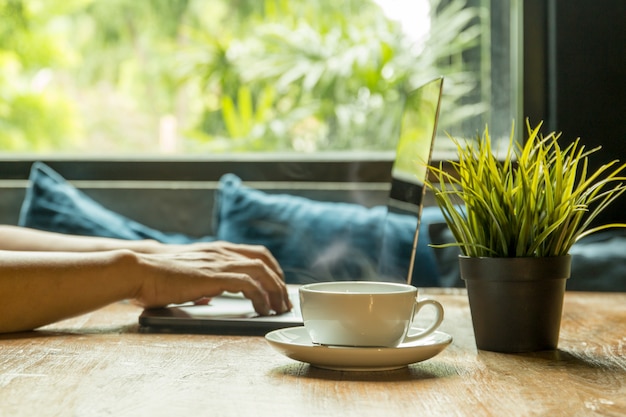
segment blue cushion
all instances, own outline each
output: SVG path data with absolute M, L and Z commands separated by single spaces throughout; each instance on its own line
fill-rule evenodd
M 185 235 L 174 233 L 166 233 L 153 229 L 121 215 L 104 207 L 67 182 L 63 177 L 46 165 L 40 162 L 35 162 L 32 167 L 30 174 L 30 181 L 20 213 L 18 225 L 26 227 L 67 234 L 108 237 L 131 240 L 146 239 L 154 239 L 161 242 L 176 243 L 186 243 L 193 240 Z
M 285 269 L 288 282 L 309 282 L 313 280 L 367 278 L 377 278 L 380 273 L 402 280 L 406 277 L 415 226 L 413 217 L 387 213 L 385 207 L 366 208 L 356 204 L 320 202 L 289 195 L 273 195 L 242 186 L 239 177 L 229 174 L 222 177 L 216 197 L 214 221 L 215 237 L 209 236 L 199 239 L 205 241 L 217 239 L 241 243 L 266 245 Z M 30 182 L 20 214 L 19 225 L 37 229 L 69 234 L 110 237 L 124 239 L 152 239 L 167 243 L 186 243 L 199 240 L 182 234 L 168 233 L 153 229 L 106 208 L 69 183 L 61 176 L 45 164 L 36 162 L 31 169 Z M 431 207 L 424 209 L 412 283 L 419 286 L 438 286 L 438 273 L 432 249 L 428 247 L 428 223 L 443 221 L 439 209 Z M 385 228 L 386 241 L 382 246 L 383 224 Z M 383 221 L 388 214 L 389 221 Z
M 571 277 L 567 283 L 567 290 L 590 291 L 613 291 L 626 292 L 626 229 L 615 229 L 595 233 L 580 240 L 573 245 L 570 251 L 572 258 L 572 270 Z
M 595 233 L 580 240 L 573 245 L 569 252 L 572 257 L 571 272 L 570 279 L 567 280 L 566 289 L 580 291 L 615 291 L 622 292 L 626 291 L 626 229 L 615 229 Z M 460 251 L 458 247 L 436 248 L 435 252 L 440 276 L 440 286 L 445 287 L 461 287 L 465 285 L 460 276 L 458 258 Z M 429 234 L 433 242 L 438 244 L 455 242 L 454 237 L 445 223 L 432 223 L 430 227 Z
M 406 280 L 408 261 L 410 257 L 416 220 L 411 216 L 388 213 L 386 207 L 381 206 L 370 208 L 354 204 L 316 201 L 297 196 L 282 194 L 271 194 L 243 186 L 240 178 L 232 174 L 227 174 L 221 178 L 216 198 L 214 217 L 215 234 L 217 239 L 240 243 L 265 245 L 279 261 L 285 272 L 287 283 L 302 283 L 324 280 L 375 279 L 382 273 L 394 279 Z M 416 266 L 412 281 L 417 286 L 438 286 L 436 262 L 428 241 L 427 225 L 434 220 L 443 221 L 439 208 L 425 208 L 416 256 Z M 380 259 L 386 260 L 382 268 L 378 266 Z M 383 233 L 387 239 L 383 246 Z

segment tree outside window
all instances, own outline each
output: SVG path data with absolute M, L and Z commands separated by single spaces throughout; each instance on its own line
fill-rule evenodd
M 446 76 L 440 130 L 471 137 L 494 117 L 494 112 L 512 114 L 512 108 L 494 102 L 493 96 L 508 99 L 509 91 L 494 92 L 493 14 L 479 2 L 456 0 L 116 0 L 0 0 L 0 148 L 3 153 L 41 153 L 135 155 L 269 152 L 381 151 L 395 149 L 398 107 L 402 97 L 417 86 L 440 74 Z

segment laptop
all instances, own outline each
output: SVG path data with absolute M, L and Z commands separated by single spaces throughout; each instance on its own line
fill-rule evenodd
M 402 100 L 398 126 L 398 142 L 391 174 L 391 183 L 387 208 L 382 227 L 383 232 L 380 244 L 380 256 L 376 267 L 378 279 L 382 281 L 411 282 L 413 274 L 425 188 L 425 181 L 436 134 L 444 77 L 438 77 L 409 92 Z M 288 284 L 289 296 L 294 306 L 292 311 L 281 315 L 260 316 L 255 312 L 250 301 L 241 294 L 226 293 L 212 299 L 208 305 L 195 305 L 191 303 L 144 310 L 139 318 L 140 332 L 197 333 L 254 335 L 263 335 L 272 330 L 302 325 L 298 291 L 299 285 Z M 396 233 L 389 218 L 399 215 L 412 216 L 416 220 L 412 248 L 409 257 L 398 255 Z

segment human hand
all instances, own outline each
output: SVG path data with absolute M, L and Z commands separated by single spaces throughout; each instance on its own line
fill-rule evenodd
M 262 261 L 284 280 L 284 274 L 278 262 L 266 247 L 259 245 L 240 244 L 224 241 L 213 241 L 209 242 L 196 242 L 188 244 L 165 244 L 161 243 L 145 253 L 170 253 L 193 252 L 203 252 L 209 254 L 213 253 L 215 254 L 219 253 L 226 256 L 231 255 L 238 255 L 253 259 L 258 259 Z
M 135 297 L 136 302 L 145 307 L 158 307 L 173 303 L 180 303 L 188 301 L 200 301 L 206 298 L 218 295 L 225 291 L 242 293 L 251 300 L 256 311 L 260 314 L 267 315 L 272 310 L 278 313 L 289 311 L 292 307 L 284 280 L 284 275 L 277 261 L 265 247 L 254 245 L 245 245 L 219 241 L 181 245 L 163 245 L 152 253 L 138 254 L 141 266 L 148 268 L 148 272 L 143 272 L 143 281 Z

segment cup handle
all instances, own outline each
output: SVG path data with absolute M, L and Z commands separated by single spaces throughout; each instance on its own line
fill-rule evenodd
M 413 316 L 415 318 L 421 309 L 423 307 L 427 305 L 433 306 L 435 308 L 436 316 L 434 320 L 429 327 L 418 333 L 409 335 L 409 334 L 404 338 L 403 343 L 412 342 L 422 338 L 434 332 L 441 324 L 443 320 L 444 316 L 444 310 L 442 305 L 438 301 L 431 299 L 425 299 L 416 301 L 415 308 Z

